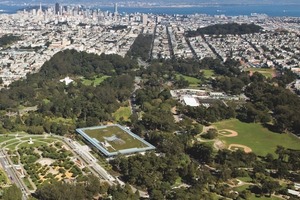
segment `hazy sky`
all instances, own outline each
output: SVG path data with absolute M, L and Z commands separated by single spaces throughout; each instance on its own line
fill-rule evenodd
M 153 3 L 157 2 L 158 3 L 179 4 L 188 3 L 192 4 L 203 3 L 210 3 L 231 4 L 246 4 L 244 3 L 253 4 L 300 4 L 300 0 L 280 0 L 282 1 L 274 0 L 0 0 L 0 3 L 10 4 L 13 3 L 19 4 L 26 3 L 37 4 L 41 2 L 42 3 L 53 3 L 57 2 L 62 3 L 85 3 L 83 2 L 95 3 L 100 2 L 98 3 L 103 3 L 107 4 L 115 2 L 144 2 Z

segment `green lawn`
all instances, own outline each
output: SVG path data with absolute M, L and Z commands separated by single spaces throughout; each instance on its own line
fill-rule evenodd
M 263 196 L 259 197 L 256 197 L 255 194 L 251 194 L 253 195 L 248 199 L 251 200 L 283 200 L 281 198 L 275 197 L 271 196 L 273 197 L 267 197 Z
M 200 132 L 198 134 L 202 133 L 203 131 L 203 127 L 205 127 L 201 124 L 198 123 L 193 126 L 199 126 L 200 128 Z
M 20 143 L 18 139 L 14 139 L 12 140 L 11 140 L 7 142 L 3 143 L 3 145 L 1 146 L 5 147 L 10 145 L 14 143 Z
M 244 182 L 251 182 L 252 180 L 252 178 L 250 177 L 238 177 L 236 178 Z
M 212 193 L 213 200 L 219 200 L 220 199 L 220 195 L 219 197 L 216 193 Z
M 249 199 L 250 200 L 282 200 L 279 198 L 271 196 L 273 197 L 267 197 L 262 195 L 261 197 L 256 197 L 254 193 L 251 193 L 251 195 Z M 233 190 L 240 192 L 241 192 L 248 189 L 249 187 L 249 185 L 244 185 L 240 187 L 237 187 Z
M 75 124 L 74 119 L 69 118 L 58 117 L 49 119 L 51 122 L 61 123 L 66 124 L 74 124 L 74 122 Z
M 215 75 L 214 71 L 213 70 L 205 69 L 206 70 L 202 70 L 200 71 L 204 73 L 205 78 L 209 78 Z
M 181 185 L 182 184 L 182 180 L 181 177 L 178 177 L 176 180 L 174 185 L 173 186 L 173 187 L 177 187 Z
M 278 144 L 287 148 L 296 149 L 300 150 L 300 139 L 295 136 L 291 134 L 281 134 L 272 132 L 265 128 L 261 124 L 253 123 L 243 123 L 236 119 L 230 119 L 232 120 L 227 120 L 219 122 L 212 124 L 219 129 L 229 129 L 234 130 L 238 132 L 238 137 L 229 137 L 219 136 L 220 139 L 224 141 L 227 145 L 234 144 L 232 143 L 246 145 L 252 149 L 254 153 L 264 156 L 268 153 L 274 153 Z
M 22 179 L 25 184 L 29 190 L 33 190 L 34 189 L 30 182 L 29 182 L 28 178 L 24 178 Z
M 250 71 L 254 73 L 254 72 L 258 72 L 262 74 L 263 75 L 268 78 L 272 78 L 275 72 L 275 70 L 270 68 L 248 68 L 244 70 L 249 71 Z
M 16 137 L 11 135 L 7 134 L 9 135 L 0 135 L 0 143 L 14 138 Z
M 49 99 L 43 99 L 43 103 L 47 104 L 51 102 Z
M 193 77 L 187 76 L 181 74 L 177 74 L 176 77 L 177 79 L 181 79 L 179 78 L 181 77 L 185 80 L 189 82 L 189 86 L 192 87 L 198 87 L 201 82 L 199 79 Z
M 25 141 L 21 143 L 17 143 L 6 146 L 6 148 L 11 149 L 9 150 L 14 150 L 17 145 L 19 145 L 18 148 L 25 147 L 38 147 L 42 145 L 46 145 L 45 144 L 47 145 L 48 142 L 44 141 L 43 142 L 41 141 L 35 141 L 33 138 L 33 144 L 29 144 L 29 142 Z
M 60 140 L 56 138 L 46 137 L 48 138 L 44 138 L 38 139 L 38 141 L 45 142 L 49 144 L 54 142 L 58 142 Z
M 6 175 L 7 174 L 3 172 L 5 171 L 0 170 L 0 185 L 4 185 L 8 183 L 8 179 Z
M 82 81 L 83 84 L 86 85 L 91 85 L 95 86 L 99 85 L 105 80 L 111 76 L 107 76 L 106 75 L 99 77 L 95 76 L 93 79 L 93 80 L 83 78 Z
M 93 129 L 88 129 L 83 131 L 92 138 L 96 139 L 100 142 L 104 142 L 105 140 L 104 136 L 105 137 L 110 137 L 114 135 L 121 140 L 109 141 L 108 141 L 111 145 L 114 148 L 109 148 L 108 151 L 113 152 L 124 149 L 135 148 L 143 148 L 148 146 L 137 139 L 136 139 L 123 130 L 116 126 L 109 126 L 105 128 Z
M 249 187 L 249 185 L 242 185 L 244 186 L 236 187 L 234 189 L 235 191 L 240 192 L 241 192 L 248 189 Z
M 124 121 L 129 121 L 129 118 L 131 114 L 131 110 L 129 106 L 125 107 L 121 107 L 114 113 L 113 114 L 114 119 L 117 121 L 119 121 L 122 116 Z

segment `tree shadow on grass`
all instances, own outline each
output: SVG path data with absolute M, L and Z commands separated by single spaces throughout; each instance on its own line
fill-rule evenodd
M 278 127 L 274 125 L 265 123 L 263 124 L 262 125 L 270 131 L 280 134 L 282 134 L 282 132 L 278 130 Z

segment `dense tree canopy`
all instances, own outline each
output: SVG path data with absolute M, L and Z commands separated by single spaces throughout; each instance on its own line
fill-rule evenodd
M 9 34 L 11 35 L 4 35 L 1 37 L 0 38 L 0 47 L 2 47 L 10 44 L 21 39 L 19 38 L 21 37 L 13 35 Z
M 3 200 L 21 200 L 22 198 L 22 193 L 20 189 L 14 184 L 9 187 L 4 189 L 4 191 L 2 197 Z
M 242 34 L 259 33 L 262 28 L 259 26 L 252 23 L 253 24 L 245 24 L 230 23 L 226 24 L 219 24 L 208 26 L 203 28 L 199 28 L 195 31 L 189 31 L 187 34 L 188 37 L 195 37 L 195 36 L 207 34 L 208 35 L 217 35 L 236 34 Z
M 152 35 L 144 34 L 139 34 L 137 38 L 135 40 L 133 44 L 127 54 L 129 56 L 136 57 L 134 58 L 139 58 L 139 57 L 143 59 L 143 60 L 147 60 L 150 58 L 150 54 L 153 38 L 153 36 Z
M 67 50 L 57 54 L 45 64 L 37 74 L 28 75 L 26 79 L 14 82 L 9 89 L 3 89 L 0 93 L 1 122 L 0 131 L 26 131 L 32 134 L 51 133 L 59 134 L 72 133 L 76 127 L 97 125 L 113 120 L 113 113 L 128 102 L 132 105 L 132 114 L 126 124 L 135 132 L 157 147 L 156 152 L 149 152 L 144 155 L 120 156 L 110 161 L 114 171 L 119 174 L 120 179 L 148 192 L 150 199 L 213 199 L 212 193 L 233 199 L 243 198 L 249 196 L 248 190 L 235 195 L 227 184 L 230 179 L 240 177 L 250 177 L 258 188 L 252 189 L 262 194 L 268 194 L 279 191 L 276 177 L 299 180 L 300 176 L 293 173 L 299 169 L 299 151 L 278 147 L 275 153 L 261 158 L 252 153 L 246 153 L 242 151 L 214 150 L 211 145 L 201 143 L 195 136 L 202 132 L 202 125 L 238 116 L 242 121 L 267 123 L 273 121 L 278 130 L 297 132 L 299 128 L 299 99 L 282 87 L 295 77 L 288 72 L 275 79 L 267 79 L 255 72 L 250 78 L 249 73 L 240 70 L 238 61 L 230 59 L 223 63 L 219 59 L 206 58 L 201 61 L 193 60 L 153 60 L 148 68 L 138 68 L 136 61 L 128 57 L 123 58 L 115 55 L 97 55 Z M 41 199 L 91 199 L 99 195 L 105 199 L 111 195 L 112 199 L 138 199 L 138 192 L 134 193 L 127 183 L 123 188 L 119 185 L 110 187 L 98 182 L 96 177 L 90 177 L 84 181 L 73 184 L 62 183 L 44 184 L 36 190 L 36 198 Z M 170 90 L 188 86 L 189 82 L 177 76 L 191 76 L 206 84 L 209 89 L 235 94 L 244 93 L 250 99 L 246 102 L 229 102 L 216 101 L 207 108 L 203 106 L 195 107 L 184 106 L 171 97 Z M 214 70 L 215 78 L 206 78 L 203 74 L 202 69 Z M 68 85 L 59 81 L 67 76 L 71 77 L 74 81 Z M 34 164 L 38 156 L 33 155 L 23 160 Z M 46 155 L 54 159 L 63 156 L 51 151 Z M 216 133 L 208 133 L 208 140 L 216 137 Z

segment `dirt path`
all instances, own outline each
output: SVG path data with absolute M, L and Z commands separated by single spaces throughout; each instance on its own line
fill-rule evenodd
M 171 108 L 171 110 L 172 114 L 176 115 L 177 113 L 177 107 L 175 106 Z
M 180 122 L 180 118 L 178 114 L 177 113 L 177 107 L 175 106 L 176 107 L 172 107 L 171 110 L 172 113 L 175 121 L 176 123 Z
M 226 145 L 221 141 L 222 140 L 216 139 L 213 145 L 215 149 L 220 150 L 225 149 Z

